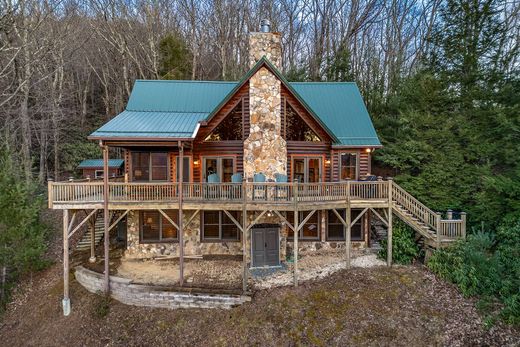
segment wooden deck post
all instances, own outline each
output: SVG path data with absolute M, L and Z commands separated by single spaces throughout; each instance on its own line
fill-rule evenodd
M 351 255 L 351 214 L 350 199 L 347 199 L 347 204 L 345 216 L 346 225 L 345 232 L 345 243 L 346 251 L 345 249 L 346 261 L 346 267 L 350 269 Z
M 96 214 L 94 214 L 94 216 L 90 218 L 89 224 L 91 235 L 90 245 L 91 249 L 91 254 L 89 260 L 90 263 L 94 263 L 96 262 L 95 249 L 95 230 L 96 218 Z
M 65 209 L 63 212 L 63 261 L 64 291 L 62 303 L 64 316 L 69 316 L 71 309 L 69 294 L 69 245 L 68 233 L 69 225 L 68 227 L 69 219 L 69 210 Z
M 179 232 L 179 281 L 180 286 L 183 286 L 184 280 L 184 258 L 183 225 L 183 176 L 184 152 L 183 145 L 182 141 L 178 141 L 179 153 L 179 163 L 178 167 L 180 172 L 178 174 L 178 195 L 179 207 L 178 211 L 179 215 L 179 219 L 178 224 L 179 228 L 178 232 Z
M 103 145 L 103 194 L 104 216 L 104 292 L 107 296 L 110 290 L 109 277 L 109 210 L 108 205 L 109 191 L 108 178 L 109 180 L 108 163 L 108 146 Z
M 467 216 L 465 212 L 461 212 L 460 215 L 461 220 L 462 220 L 461 232 L 461 236 L 464 240 L 466 237 L 466 220 Z
M 441 218 L 442 220 L 441 214 L 442 213 L 438 212 L 436 214 L 436 237 L 437 247 L 440 247 L 441 241 Z
M 346 245 L 345 243 L 346 248 L 345 253 L 346 251 L 346 267 L 350 269 L 351 251 L 351 212 L 350 195 L 351 197 L 350 190 L 350 181 L 347 181 L 347 203 L 345 215 L 346 226 L 345 231 L 345 239 Z
M 245 178 L 243 179 L 241 190 L 243 202 L 242 211 L 242 226 L 243 260 L 243 282 L 242 287 L 244 294 L 247 290 L 248 277 L 247 254 L 248 251 L 247 246 L 247 236 L 248 232 L 247 217 L 247 198 L 246 189 Z
M 293 239 L 294 239 L 293 245 L 294 263 L 293 262 L 294 268 L 294 286 L 297 287 L 298 285 L 298 247 L 299 225 L 298 199 L 298 181 L 296 178 L 293 183 L 294 220 L 294 225 L 293 223 L 294 231 L 294 235 Z
M 387 249 L 387 265 L 390 266 L 392 265 L 392 249 L 393 251 L 392 244 L 393 238 L 392 234 L 393 224 L 393 200 L 392 193 L 393 185 L 392 178 L 388 178 L 388 214 Z

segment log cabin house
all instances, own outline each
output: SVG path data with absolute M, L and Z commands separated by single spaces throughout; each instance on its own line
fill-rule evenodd
M 125 110 L 88 137 L 103 146 L 105 173 L 111 146 L 124 151 L 124 182 L 112 182 L 106 174 L 103 182 L 49 182 L 49 207 L 64 210 L 64 248 L 65 284 L 64 307 L 68 307 L 68 239 L 82 225 L 95 216 L 98 210 L 103 212 L 105 236 L 105 290 L 109 292 L 108 263 L 108 232 L 122 217 L 127 219 L 125 257 L 140 258 L 168 255 L 179 256 L 180 286 L 184 285 L 183 260 L 185 256 L 225 254 L 241 255 L 243 260 L 243 290 L 247 291 L 247 278 L 251 268 L 279 265 L 288 260 L 294 263 L 294 284 L 298 283 L 298 254 L 319 249 L 344 249 L 347 265 L 350 260 L 350 249 L 370 246 L 370 219 L 379 219 L 388 229 L 389 265 L 391 264 L 392 216 L 397 216 L 411 226 L 432 248 L 465 235 L 465 215 L 459 220 L 445 219 L 421 203 L 391 180 L 371 177 L 371 156 L 381 145 L 357 86 L 351 82 L 289 82 L 281 72 L 281 36 L 264 25 L 262 32 L 250 33 L 250 69 L 239 82 L 147 80 L 136 81 Z M 91 211 L 77 227 L 72 227 L 70 215 L 80 210 Z M 110 220 L 110 212 L 120 213 L 116 221 Z

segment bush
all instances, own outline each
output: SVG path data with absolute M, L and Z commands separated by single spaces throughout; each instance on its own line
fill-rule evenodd
M 394 263 L 403 264 L 410 264 L 419 257 L 420 253 L 419 247 L 415 241 L 414 235 L 414 231 L 401 221 L 397 221 L 393 223 L 392 244 L 392 259 Z M 383 259 L 387 259 L 387 241 L 386 239 L 381 242 L 382 249 L 379 251 L 378 256 Z
M 520 220 L 507 220 L 503 225 L 499 227 L 496 233 L 488 233 L 482 232 L 474 234 L 468 236 L 467 240 L 460 241 L 449 248 L 437 250 L 430 258 L 427 265 L 432 271 L 441 277 L 457 285 L 464 296 L 475 296 L 479 298 L 479 307 L 492 318 L 498 310 L 498 316 L 510 324 L 520 324 Z M 499 309 L 495 310 L 498 303 Z

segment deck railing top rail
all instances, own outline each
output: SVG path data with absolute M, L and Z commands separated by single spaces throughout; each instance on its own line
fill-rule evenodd
M 319 202 L 334 201 L 351 199 L 374 200 L 388 200 L 388 182 L 379 181 L 375 182 L 351 181 L 346 182 L 290 183 L 263 182 L 225 183 L 205 183 L 195 182 L 183 183 L 183 200 L 188 201 L 233 201 L 240 202 L 244 201 L 259 203 L 280 203 L 292 201 L 294 189 L 297 189 L 298 201 Z M 178 200 L 179 194 L 179 184 L 172 182 L 108 182 L 110 202 L 135 202 L 158 201 L 173 202 Z M 96 203 L 103 202 L 103 182 L 92 181 L 90 182 L 49 182 L 49 205 L 56 203 L 80 203 L 89 202 Z

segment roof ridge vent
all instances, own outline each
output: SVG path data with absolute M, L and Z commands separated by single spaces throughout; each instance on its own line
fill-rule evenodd
M 261 32 L 267 33 L 271 32 L 271 22 L 267 19 L 262 19 L 261 22 Z

